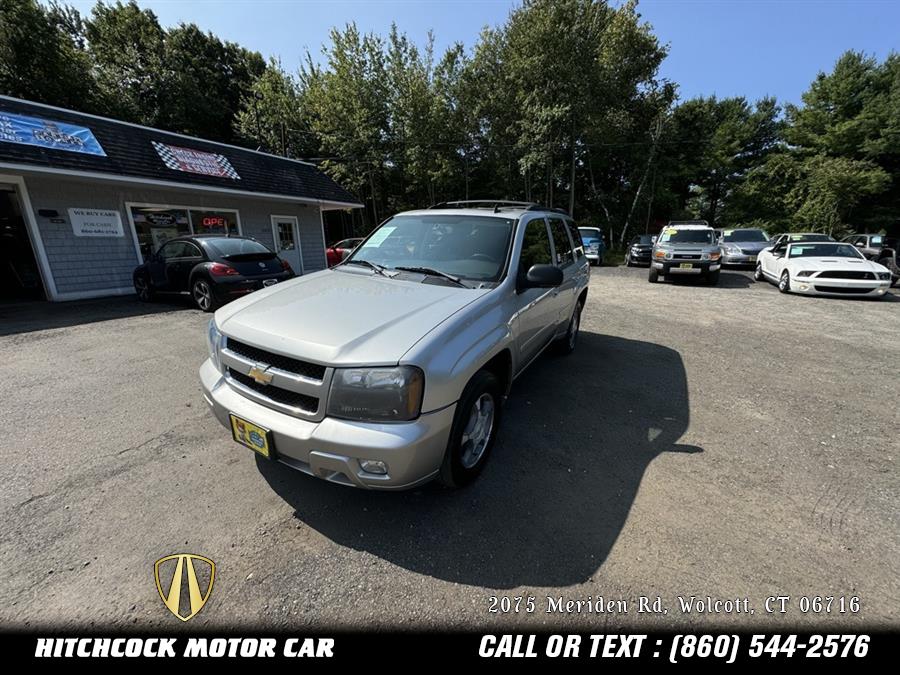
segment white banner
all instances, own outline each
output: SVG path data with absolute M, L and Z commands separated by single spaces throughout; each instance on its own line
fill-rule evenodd
M 120 213 L 116 210 L 81 208 L 69 208 L 68 212 L 74 235 L 81 237 L 124 237 L 124 232 Z

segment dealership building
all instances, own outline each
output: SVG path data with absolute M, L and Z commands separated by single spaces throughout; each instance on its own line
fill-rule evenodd
M 299 275 L 326 268 L 324 211 L 361 207 L 355 198 L 312 164 L 256 151 L 31 102 L 0 96 L 0 300 L 44 299 L 62 301 L 133 293 L 132 271 L 167 239 L 184 234 L 238 234 L 255 238 L 280 254 Z

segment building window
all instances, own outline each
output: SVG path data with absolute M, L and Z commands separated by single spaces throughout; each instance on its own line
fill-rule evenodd
M 191 234 L 190 219 L 187 209 L 178 209 L 158 207 L 131 207 L 131 215 L 142 256 L 146 260 L 168 240 L 178 236 Z
M 130 206 L 130 213 L 143 259 L 146 260 L 167 241 L 175 237 L 192 234 L 220 234 L 228 236 L 239 234 L 239 230 L 236 211 L 158 206 Z
M 190 215 L 194 233 L 199 234 L 221 234 L 228 235 L 237 234 L 238 230 L 235 212 L 209 211 L 203 211 L 190 209 Z

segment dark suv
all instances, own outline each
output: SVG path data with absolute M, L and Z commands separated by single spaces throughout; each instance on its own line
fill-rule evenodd
M 879 234 L 857 234 L 844 237 L 841 241 L 853 244 L 865 257 L 886 267 L 892 274 L 892 283 L 896 284 L 900 277 L 900 261 L 898 257 L 900 253 L 900 239 Z
M 133 272 L 133 283 L 139 299 L 148 303 L 158 294 L 190 294 L 199 308 L 207 312 L 212 311 L 228 301 L 264 287 L 292 278 L 294 274 L 289 264 L 259 242 L 252 238 L 216 235 L 175 237 L 167 241 Z

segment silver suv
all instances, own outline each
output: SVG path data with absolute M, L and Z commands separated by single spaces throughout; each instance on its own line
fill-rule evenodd
M 590 272 L 577 229 L 567 214 L 536 205 L 511 202 L 456 202 L 396 215 L 383 223 L 342 264 L 253 293 L 217 311 L 208 328 L 209 357 L 199 369 L 204 395 L 212 411 L 236 441 L 269 458 L 325 480 L 365 488 L 403 489 L 437 478 L 450 487 L 465 485 L 481 472 L 498 432 L 503 402 L 514 379 L 550 345 L 567 354 L 575 348 Z
M 700 223 L 671 223 L 663 229 L 653 245 L 649 274 L 649 281 L 654 284 L 661 278 L 679 275 L 699 276 L 711 284 L 718 284 L 721 266 L 721 252 L 713 229 L 701 221 Z

